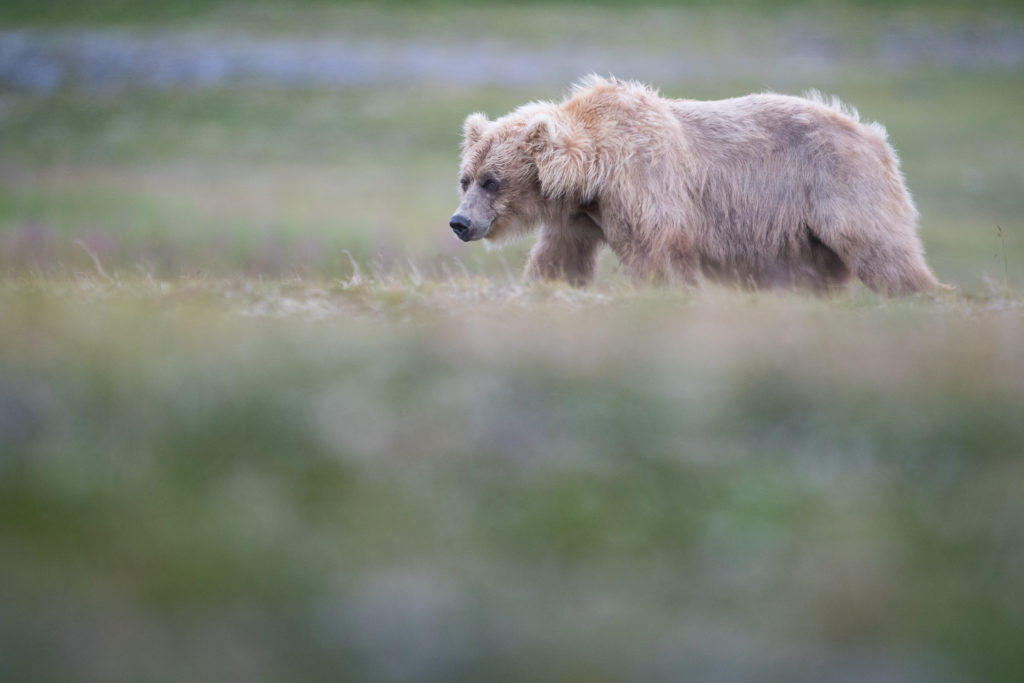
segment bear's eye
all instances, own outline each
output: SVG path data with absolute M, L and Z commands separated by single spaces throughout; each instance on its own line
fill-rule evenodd
M 487 178 L 482 180 L 480 184 L 482 189 L 488 192 L 495 192 L 498 188 L 498 182 L 493 178 Z
M 460 185 L 463 191 L 465 191 L 468 187 L 470 183 L 470 178 L 468 177 L 464 177 L 460 179 Z

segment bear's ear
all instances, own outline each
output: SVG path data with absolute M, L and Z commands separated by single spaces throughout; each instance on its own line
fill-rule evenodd
M 485 115 L 481 113 L 477 112 L 469 115 L 465 120 L 463 126 L 463 150 L 467 149 L 477 142 L 482 136 L 490 124 Z
M 538 114 L 527 126 L 526 132 L 527 146 L 536 166 L 542 193 L 546 196 L 554 198 L 562 197 L 585 201 L 590 201 L 597 192 L 595 166 L 596 156 L 592 139 L 577 125 L 553 112 Z

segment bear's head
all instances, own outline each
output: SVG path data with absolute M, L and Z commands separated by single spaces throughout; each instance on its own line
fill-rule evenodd
M 554 212 L 563 212 L 592 201 L 596 193 L 596 156 L 593 140 L 583 127 L 559 106 L 549 103 L 534 103 L 520 108 L 505 117 L 492 122 L 480 113 L 471 114 L 464 122 L 460 181 L 461 203 L 449 222 L 453 231 L 463 241 L 485 239 L 492 242 L 522 234 L 541 223 Z

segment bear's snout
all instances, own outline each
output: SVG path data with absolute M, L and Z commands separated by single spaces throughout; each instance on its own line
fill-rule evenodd
M 470 219 L 460 214 L 455 214 L 450 221 L 450 226 L 456 235 L 463 241 L 470 241 L 471 237 L 472 237 L 470 233 L 471 223 Z

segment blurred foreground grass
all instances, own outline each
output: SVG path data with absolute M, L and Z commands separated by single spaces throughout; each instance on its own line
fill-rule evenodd
M 440 280 L 366 273 L 342 280 L 104 280 L 98 277 L 8 279 L 0 289 L 0 508 L 0 678 L 7 680 L 794 680 L 1013 681 L 1023 673 L 1024 587 L 1024 306 L 1019 299 L 883 300 L 864 294 L 834 300 L 710 291 L 699 294 L 607 288 L 586 292 L 459 275 Z

